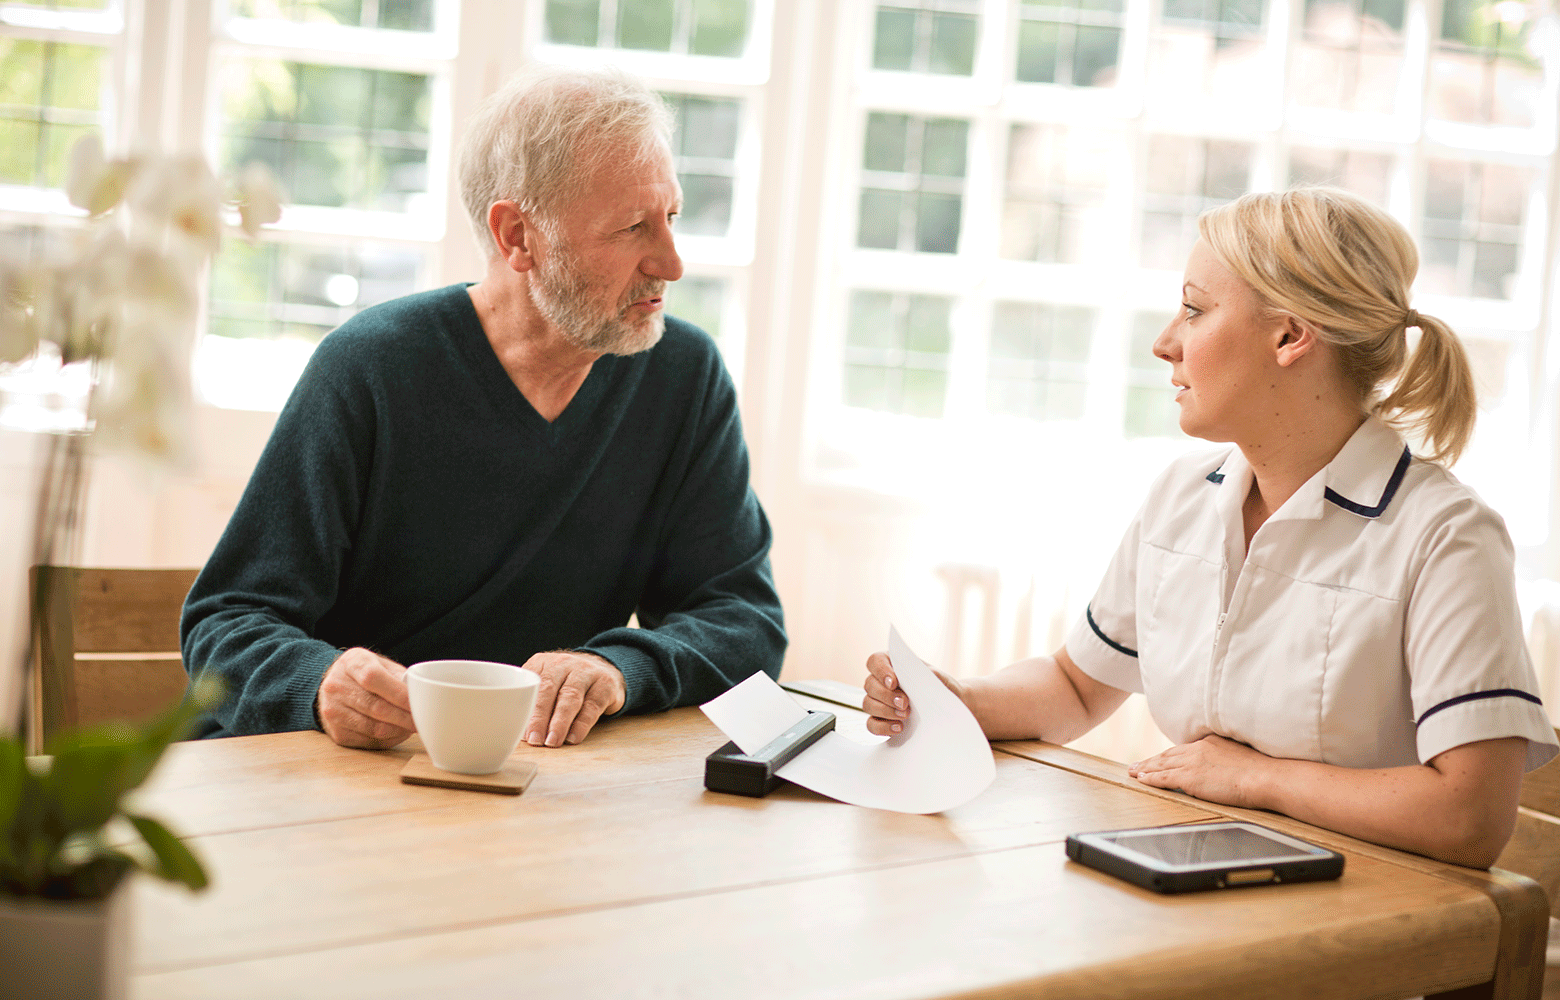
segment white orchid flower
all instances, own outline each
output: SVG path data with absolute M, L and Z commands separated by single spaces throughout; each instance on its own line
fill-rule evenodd
M 269 168 L 262 162 L 252 160 L 236 178 L 237 198 L 241 228 L 251 239 L 258 235 L 261 226 L 277 222 L 281 216 L 284 198 Z
M 19 362 L 33 354 L 39 343 L 38 329 L 32 308 L 34 277 L 19 270 L 0 270 L 0 364 Z
M 85 209 L 93 216 L 99 216 L 113 209 L 123 198 L 127 185 L 134 175 L 137 164 L 132 160 L 106 160 L 101 141 L 97 135 L 89 134 L 77 142 L 72 148 L 66 184 L 66 192 L 72 204 Z
M 126 195 L 127 204 L 155 227 L 167 226 L 172 234 L 202 256 L 214 253 L 220 248 L 222 188 L 203 158 L 198 156 L 178 156 L 147 163 L 138 171 Z

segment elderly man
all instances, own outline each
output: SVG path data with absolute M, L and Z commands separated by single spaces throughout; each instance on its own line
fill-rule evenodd
M 580 742 L 601 717 L 700 702 L 759 670 L 777 677 L 786 638 L 768 563 L 770 527 L 748 483 L 748 461 L 731 380 L 707 334 L 662 312 L 665 287 L 683 274 L 671 230 L 682 199 L 669 150 L 670 119 L 664 104 L 640 83 L 614 73 L 546 69 L 522 75 L 484 103 L 468 126 L 459 167 L 464 200 L 489 265 L 483 281 L 409 296 L 367 309 L 324 339 L 283 411 L 230 523 L 186 601 L 182 624 L 184 660 L 193 674 L 210 670 L 226 680 L 229 701 L 208 719 L 203 736 L 320 728 L 343 746 L 392 747 L 413 732 L 402 665 L 438 657 L 519 663 L 542 678 L 523 740 L 551 747 Z

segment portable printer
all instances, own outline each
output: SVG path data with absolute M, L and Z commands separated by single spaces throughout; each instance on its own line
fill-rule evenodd
M 712 791 L 759 797 L 765 796 L 784 782 L 776 772 L 834 728 L 836 719 L 832 712 L 813 711 L 752 754 L 743 754 L 735 742 L 729 742 L 706 757 L 704 785 Z

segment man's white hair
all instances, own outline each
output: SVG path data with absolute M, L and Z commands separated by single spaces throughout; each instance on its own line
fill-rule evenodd
M 654 156 L 662 144 L 670 145 L 673 118 L 664 101 L 637 78 L 618 70 L 538 66 L 522 71 L 481 103 L 468 123 L 460 146 L 459 173 L 462 197 L 480 250 L 487 259 L 496 252 L 487 217 L 492 203 L 511 199 L 545 232 L 557 222 L 556 214 L 604 162 L 641 163 Z

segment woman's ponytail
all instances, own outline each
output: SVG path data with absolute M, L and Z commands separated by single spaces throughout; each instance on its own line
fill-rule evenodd
M 1474 379 L 1465 349 L 1451 329 L 1440 320 L 1411 312 L 1405 325 L 1419 327 L 1421 335 L 1401 375 L 1390 393 L 1377 405 L 1377 412 L 1390 423 L 1416 431 L 1428 450 L 1424 457 L 1448 465 L 1456 461 L 1471 439 L 1477 414 Z

